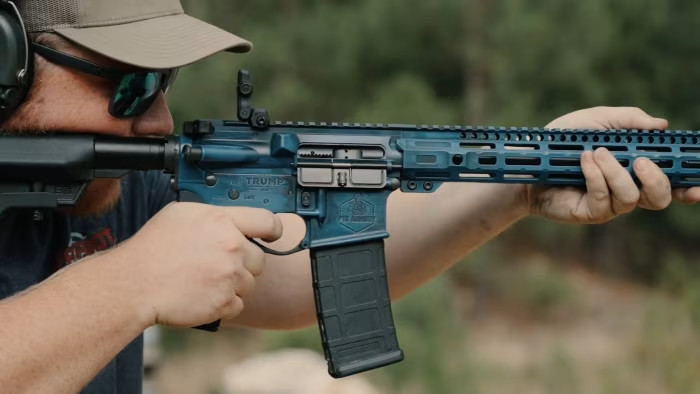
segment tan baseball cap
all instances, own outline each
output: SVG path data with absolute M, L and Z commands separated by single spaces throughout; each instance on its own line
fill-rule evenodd
M 152 69 L 167 69 L 186 65 L 221 51 L 246 52 L 253 48 L 251 43 L 237 36 L 185 14 L 178 0 L 16 0 L 28 32 L 52 32 L 102 55 L 133 66 Z

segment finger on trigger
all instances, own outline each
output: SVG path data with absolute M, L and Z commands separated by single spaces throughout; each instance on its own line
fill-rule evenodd
M 282 223 L 278 216 L 267 210 L 258 208 L 240 207 L 232 207 L 230 211 L 232 219 L 239 231 L 249 238 L 259 238 L 269 242 L 277 240 L 281 237 L 283 230 Z
M 654 164 L 647 158 L 638 158 L 633 165 L 634 170 L 642 185 L 641 194 L 642 192 L 642 199 L 645 203 L 644 208 L 657 210 L 666 208 L 672 200 L 670 182 L 668 178 L 659 167 Z

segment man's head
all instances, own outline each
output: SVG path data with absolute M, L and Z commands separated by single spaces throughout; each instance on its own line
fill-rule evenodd
M 101 133 L 126 136 L 141 135 L 165 135 L 172 131 L 173 123 L 165 101 L 163 89 L 175 69 L 221 51 L 247 52 L 251 47 L 250 43 L 236 36 L 184 14 L 178 0 L 16 0 L 29 40 L 49 48 L 29 54 L 34 66 L 34 78 L 29 94 L 23 102 L 0 127 L 7 132 L 34 132 L 57 131 Z M 113 204 L 119 196 L 119 183 L 115 180 L 93 181 L 81 202 L 81 211 L 93 212 Z M 123 110 L 142 93 L 150 94 L 137 111 Z M 123 98 L 125 94 L 130 98 L 126 105 L 114 105 L 115 99 Z M 0 22 L 0 35 L 4 31 Z M 51 49 L 59 52 L 52 55 Z

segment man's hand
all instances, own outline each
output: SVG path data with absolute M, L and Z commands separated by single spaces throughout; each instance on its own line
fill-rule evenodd
M 119 262 L 124 264 L 124 269 L 132 270 L 135 291 L 142 300 L 140 305 L 150 323 L 189 327 L 211 322 L 221 318 L 229 319 L 238 315 L 244 307 L 242 298 L 251 293 L 255 285 L 255 278 L 263 272 L 265 259 L 264 252 L 246 238 L 260 238 L 270 242 L 278 239 L 282 233 L 282 224 L 278 217 L 266 210 L 240 207 L 220 207 L 191 203 L 172 203 L 159 212 L 135 235 L 112 252 Z
M 530 212 L 556 221 L 575 223 L 603 223 L 638 206 L 647 209 L 664 209 L 669 205 L 673 197 L 685 203 L 692 203 L 700 201 L 700 188 L 681 189 L 671 190 L 669 180 L 657 166 L 647 158 L 637 158 L 633 164 L 634 172 L 641 182 L 641 189 L 637 187 L 628 171 L 626 171 L 606 148 L 600 148 L 593 152 L 584 152 L 581 156 L 581 167 L 586 179 L 586 190 L 538 185 L 528 185 L 527 190 L 527 203 Z M 665 119 L 653 118 L 638 108 L 622 107 L 597 107 L 573 112 L 556 119 L 545 127 L 549 128 L 570 129 L 631 129 L 664 130 L 669 126 Z

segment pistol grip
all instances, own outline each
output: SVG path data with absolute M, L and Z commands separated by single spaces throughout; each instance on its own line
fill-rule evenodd
M 193 328 L 211 332 L 217 332 L 220 325 L 221 320 L 220 319 L 213 322 L 193 327 Z
M 310 250 L 314 292 L 318 322 L 325 356 L 328 363 L 329 374 L 335 378 L 342 377 L 394 363 L 403 360 L 403 352 L 399 347 L 392 315 L 386 275 L 383 240 L 376 240 L 365 242 Z

